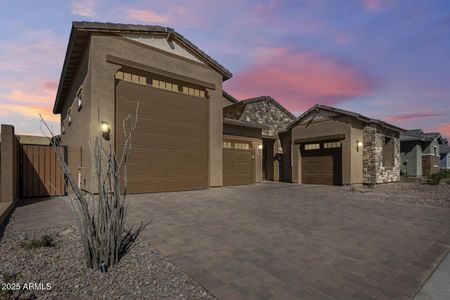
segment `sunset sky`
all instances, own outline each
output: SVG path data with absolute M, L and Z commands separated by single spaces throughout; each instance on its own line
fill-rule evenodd
M 39 134 L 39 113 L 52 122 L 55 130 L 59 131 L 58 117 L 51 113 L 72 21 L 78 20 L 171 26 L 231 71 L 235 76 L 224 84 L 225 89 L 238 99 L 267 95 L 272 96 L 297 116 L 316 103 L 332 105 L 384 120 L 407 129 L 421 128 L 427 131 L 438 131 L 450 138 L 450 1 L 374 0 L 247 1 L 241 0 L 214 1 L 200 0 L 174 1 L 117 1 L 95 0 L 69 1 L 43 1 L 0 0 L 0 123 L 14 124 L 18 133 Z

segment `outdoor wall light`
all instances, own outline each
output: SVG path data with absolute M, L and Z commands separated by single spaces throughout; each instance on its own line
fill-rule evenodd
M 363 145 L 363 142 L 361 141 L 357 141 L 357 150 L 359 153 L 360 149 L 362 149 Z
M 109 123 L 105 121 L 101 121 L 100 128 L 100 130 L 102 134 L 103 138 L 105 138 L 107 140 L 111 139 L 110 138 L 110 133 L 111 131 Z
M 262 144 L 258 144 L 258 150 L 262 150 L 263 149 L 263 145 Z

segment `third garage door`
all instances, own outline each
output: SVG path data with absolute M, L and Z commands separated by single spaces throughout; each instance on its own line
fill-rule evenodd
M 322 142 L 320 143 L 315 143 L 305 144 L 301 146 L 301 172 L 302 183 L 307 184 L 315 184 L 338 185 L 342 185 L 342 167 L 341 142 Z
M 243 185 L 250 184 L 254 183 L 254 170 L 253 151 L 251 147 L 251 143 L 243 142 L 224 141 L 223 158 L 223 186 L 238 185 Z

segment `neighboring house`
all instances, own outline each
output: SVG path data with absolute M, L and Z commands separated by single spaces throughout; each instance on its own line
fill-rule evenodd
M 26 135 L 16 135 L 17 138 L 19 143 L 21 144 L 40 145 L 49 145 L 51 144 L 51 140 L 49 140 L 49 138 L 44 136 Z
M 442 139 L 442 144 L 438 147 L 440 147 L 440 166 L 441 170 L 450 170 L 450 147 L 449 143 L 447 139 Z
M 344 185 L 351 184 L 369 184 L 395 182 L 400 180 L 400 134 L 404 130 L 388 123 L 352 112 L 324 105 L 316 105 L 304 113 L 293 123 L 289 126 L 287 131 L 281 134 L 286 161 L 285 166 L 285 174 L 289 175 L 288 181 L 300 183 Z
M 139 102 L 138 124 L 133 137 L 132 148 L 128 164 L 128 192 L 133 193 L 202 189 L 216 186 L 253 183 L 261 181 L 261 156 L 262 130 L 268 128 L 264 125 L 223 118 L 223 106 L 235 100 L 221 89 L 223 82 L 233 76 L 229 71 L 177 32 L 168 27 L 88 22 L 74 22 L 72 28 L 53 110 L 54 114 L 61 114 L 61 144 L 68 146 L 70 169 L 73 177 L 80 177 L 81 187 L 95 192 L 96 188 L 93 178 L 95 161 L 91 154 L 95 137 L 99 135 L 101 123 L 109 130 L 107 138 L 120 156 L 125 141 L 121 123 L 129 114 L 133 115 Z
M 440 145 L 442 144 L 443 140 L 440 133 L 425 133 L 420 129 L 412 129 L 414 130 L 409 130 L 401 134 L 401 171 L 404 176 L 416 177 L 427 176 L 436 173 L 440 171 Z
M 286 130 L 287 126 L 297 118 L 273 98 L 268 96 L 259 97 L 243 100 L 232 104 L 223 108 L 224 117 L 268 126 L 268 128 L 262 131 L 263 150 L 262 175 L 263 179 L 274 181 L 283 180 L 283 151 L 279 140 L 278 133 Z

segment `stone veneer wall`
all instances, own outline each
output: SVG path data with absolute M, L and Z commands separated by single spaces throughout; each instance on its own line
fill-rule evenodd
M 271 128 L 268 130 L 263 130 L 263 135 L 265 135 L 277 137 L 278 132 L 286 130 L 287 126 L 294 120 L 274 105 L 269 101 L 260 101 L 256 102 L 247 104 L 246 108 L 241 116 L 240 120 L 250 122 L 252 122 L 269 126 Z
M 400 181 L 400 141 L 398 133 L 373 125 L 367 125 L 363 131 L 363 183 L 365 184 L 386 183 Z M 383 154 L 384 136 L 394 137 L 394 163 L 393 167 L 385 167 L 383 164 Z

